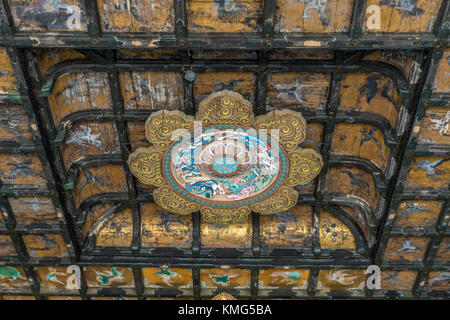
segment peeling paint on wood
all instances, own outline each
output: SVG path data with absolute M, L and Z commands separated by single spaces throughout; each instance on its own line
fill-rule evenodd
M 17 254 L 13 243 L 11 239 L 8 235 L 0 235 L 0 257 L 17 256 Z M 1 278 L 1 274 L 0 276 Z
M 54 120 L 57 124 L 64 117 L 72 113 L 83 110 L 106 109 L 111 108 L 111 96 L 106 73 L 87 72 L 85 73 L 67 74 L 59 78 L 55 83 L 52 93 L 49 98 L 50 109 Z
M 52 202 L 51 198 L 37 197 L 10 197 L 9 200 L 10 205 L 16 220 L 18 224 L 22 226 L 27 225 L 55 224 L 58 223 L 58 218 L 56 210 Z
M 87 22 L 83 3 L 79 0 L 9 0 L 10 5 L 15 24 L 20 31 L 87 31 Z
M 442 202 L 429 200 L 413 200 L 409 201 L 404 201 L 400 203 L 397 210 L 396 217 L 394 221 L 394 226 L 405 227 L 413 227 L 419 230 L 423 228 L 430 227 L 434 227 L 437 220 L 439 216 L 442 206 Z
M 106 247 L 110 246 L 113 247 L 130 247 L 132 240 L 132 233 L 133 225 L 131 209 L 127 209 L 122 212 L 114 216 L 100 231 L 97 236 L 96 241 L 96 246 L 99 247 L 103 246 Z
M 81 202 L 94 195 L 103 193 L 114 192 L 126 192 L 126 183 L 125 174 L 122 166 L 116 165 L 106 165 L 104 166 L 92 167 L 84 169 L 79 173 L 78 179 L 73 192 L 75 202 L 77 206 L 81 204 Z
M 184 92 L 183 81 L 180 73 L 170 72 L 133 72 L 129 73 L 121 73 L 120 78 L 123 96 L 126 110 L 139 109 L 148 109 L 152 110 L 167 109 L 171 109 L 182 110 L 184 103 Z
M 330 82 L 330 74 L 312 73 L 273 73 L 269 75 L 267 97 L 266 102 L 269 110 L 282 107 L 287 108 L 323 110 L 325 108 Z
M 341 270 L 335 269 L 329 270 L 320 270 L 318 277 L 317 286 L 317 290 L 316 294 L 319 296 L 323 296 L 332 295 L 334 291 L 338 290 L 343 293 L 342 291 L 346 291 L 348 295 L 353 296 L 363 296 L 364 294 L 363 290 L 365 285 L 366 279 L 366 275 L 364 274 L 364 270 L 353 270 L 345 269 Z
M 190 248 L 192 245 L 192 219 L 190 215 L 178 215 L 172 214 L 152 203 L 141 204 L 141 227 L 142 247 L 167 247 Z
M 32 131 L 30 125 L 30 121 L 28 115 L 25 110 L 23 106 L 19 105 L 1 105 L 0 120 L 0 141 L 14 141 L 20 143 L 32 140 Z
M 368 173 L 356 168 L 334 167 L 330 167 L 327 174 L 326 181 L 326 191 L 332 193 L 336 193 L 343 196 L 350 195 L 358 197 L 364 200 L 371 205 L 372 209 L 375 210 L 380 196 L 376 190 L 372 176 Z
M 193 32 L 262 32 L 261 24 L 262 20 L 262 0 L 187 0 L 186 7 L 188 18 L 188 31 Z
M 290 248 L 294 249 L 311 248 L 312 244 L 312 210 L 311 206 L 299 205 L 292 208 L 290 211 L 272 215 L 273 216 L 260 216 L 260 227 L 261 247 L 266 250 L 269 250 L 275 248 Z
M 448 262 L 450 259 L 450 237 L 447 237 L 443 239 L 441 243 L 438 251 L 436 255 L 436 260 L 439 261 L 444 262 Z
M 62 236 L 58 234 L 29 234 L 23 236 L 23 240 L 27 249 L 29 255 L 36 258 L 43 257 L 67 257 L 68 254 L 65 242 Z
M 325 211 L 322 211 L 320 219 L 320 245 L 322 249 L 347 249 L 352 250 L 356 249 L 355 239 L 350 229 L 342 222 L 331 214 Z
M 307 32 L 322 33 L 344 33 L 348 31 L 352 13 L 353 4 L 354 0 L 278 0 L 276 1 L 278 9 L 276 13 L 277 15 L 275 30 L 282 33 Z
M 86 57 L 78 51 L 70 49 L 43 49 L 36 54 L 41 74 L 45 75 L 49 69 L 53 66 L 57 64 L 65 61 L 72 60 L 85 59 Z
M 249 218 L 246 222 L 229 225 L 220 225 L 208 223 L 201 223 L 201 236 L 200 234 L 202 248 L 251 248 L 252 230 L 251 219 Z
M 435 92 L 444 93 L 449 93 L 450 91 L 450 49 L 446 49 L 442 58 L 439 64 L 435 79 L 433 88 Z
M 45 177 L 41 163 L 38 157 L 33 155 L 15 154 L 0 154 L 0 179 L 4 184 L 21 185 L 30 185 L 38 187 L 45 187 L 47 181 Z
M 387 32 L 391 33 L 410 32 L 431 32 L 440 6 L 443 1 L 437 0 L 367 0 L 366 8 L 372 5 L 376 5 L 379 6 L 381 13 L 381 22 L 380 29 L 370 30 L 367 27 L 367 23 L 364 23 L 363 28 L 364 32 Z M 368 13 L 366 9 L 365 22 L 372 13 Z
M 7 90 L 12 90 L 16 89 L 16 81 L 13 70 L 11 62 L 9 57 L 8 57 L 6 49 L 0 49 L 0 93 L 7 93 Z
M 357 124 L 342 123 L 337 124 L 333 135 L 332 145 L 331 149 L 333 154 L 339 155 L 358 156 L 373 161 L 382 171 L 386 170 L 388 158 L 390 153 L 384 142 L 384 137 L 382 131 L 374 126 L 363 124 Z
M 87 156 L 107 154 L 120 154 L 120 150 L 119 139 L 116 127 L 113 122 L 80 122 L 68 130 L 64 144 L 61 149 L 66 168 L 69 168 L 71 164 L 80 160 Z
M 398 115 L 398 109 L 400 105 L 400 99 L 398 95 L 397 89 L 392 79 L 379 74 L 365 73 L 350 73 L 344 75 L 342 79 L 340 93 L 340 109 L 344 111 L 354 111 L 369 112 L 378 114 L 387 119 L 391 124 L 393 128 L 395 128 Z
M 381 270 L 381 290 L 375 291 L 381 293 L 388 290 L 396 290 L 410 292 L 413 287 L 415 281 L 417 277 L 417 271 L 399 271 Z
M 240 72 L 208 72 L 206 73 L 201 73 L 197 74 L 194 84 L 194 93 L 196 106 L 202 100 L 212 93 L 224 90 L 228 90 L 237 92 L 244 96 L 244 98 L 254 103 L 256 88 L 256 74 Z
M 128 1 L 118 0 L 97 0 L 102 27 L 105 32 L 173 32 L 175 23 L 174 20 L 174 1 L 169 0 L 149 1 L 127 0 Z
M 413 237 L 407 237 L 403 238 L 390 238 L 385 251 L 385 259 L 391 261 L 422 261 L 426 250 L 429 239 L 425 238 Z
M 450 108 L 440 107 L 429 107 L 426 112 L 425 117 L 422 123 L 422 126 L 418 140 L 420 143 L 433 144 L 443 144 L 450 145 Z
M 408 175 L 406 185 L 409 187 L 436 188 L 441 188 L 448 189 L 450 180 L 450 157 L 443 158 L 434 156 L 432 157 L 418 157 L 414 158 Z

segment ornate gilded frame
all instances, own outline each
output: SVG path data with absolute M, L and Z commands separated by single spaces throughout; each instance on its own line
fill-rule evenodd
M 318 175 L 323 165 L 322 156 L 312 149 L 304 149 L 298 146 L 304 141 L 306 134 L 306 122 L 301 113 L 286 109 L 272 111 L 264 115 L 254 116 L 252 104 L 238 93 L 224 90 L 212 94 L 200 102 L 196 117 L 177 111 L 161 110 L 151 114 L 145 124 L 145 136 L 152 146 L 138 149 L 129 155 L 128 164 L 132 172 L 142 184 L 157 187 L 153 192 L 155 203 L 164 209 L 177 214 L 190 214 L 200 210 L 204 221 L 212 223 L 223 224 L 238 223 L 246 220 L 252 211 L 265 215 L 269 215 L 286 211 L 293 207 L 297 203 L 298 193 L 293 187 L 308 184 Z M 163 162 L 167 156 L 167 151 L 174 142 L 173 137 L 180 129 L 190 132 L 194 131 L 195 121 L 199 121 L 204 128 L 216 126 L 234 126 L 240 128 L 252 128 L 256 130 L 264 130 L 271 139 L 275 139 L 274 130 L 278 130 L 276 140 L 286 157 L 282 165 L 286 166 L 282 181 L 278 181 L 276 190 L 247 205 L 214 206 L 196 201 L 185 196 L 168 182 L 168 176 L 163 169 L 168 166 Z

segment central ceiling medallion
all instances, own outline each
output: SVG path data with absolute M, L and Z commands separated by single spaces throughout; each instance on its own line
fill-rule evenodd
M 211 223 L 226 224 L 245 221 L 252 211 L 267 215 L 287 211 L 297 203 L 298 193 L 294 186 L 307 184 L 318 175 L 323 165 L 321 156 L 312 149 L 303 149 L 297 146 L 306 138 L 306 123 L 301 113 L 286 109 L 273 111 L 265 115 L 254 117 L 252 104 L 236 92 L 223 91 L 212 94 L 201 102 L 195 118 L 178 111 L 163 110 L 153 113 L 145 123 L 146 137 L 153 146 L 146 148 L 139 148 L 129 156 L 128 164 L 132 172 L 141 183 L 157 187 L 153 192 L 155 203 L 173 213 L 184 214 L 200 211 L 204 220 Z

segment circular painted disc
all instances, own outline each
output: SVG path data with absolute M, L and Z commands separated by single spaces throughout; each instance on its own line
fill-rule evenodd
M 272 193 L 282 182 L 286 174 L 286 156 L 280 146 L 268 136 L 253 129 L 229 126 L 216 126 L 207 128 L 200 132 L 190 132 L 171 145 L 164 158 L 164 174 L 168 182 L 183 196 L 189 199 L 202 204 L 227 207 L 248 204 L 266 197 Z

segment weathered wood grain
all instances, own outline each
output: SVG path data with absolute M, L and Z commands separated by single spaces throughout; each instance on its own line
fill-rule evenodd
M 322 249 L 356 249 L 355 238 L 350 229 L 346 225 L 333 215 L 326 211 L 322 211 L 320 218 L 320 227 L 319 231 L 320 241 L 320 245 Z
M 366 280 L 366 276 L 363 269 L 331 269 L 329 270 L 320 270 L 318 277 L 316 295 L 319 296 L 325 296 L 335 290 L 340 290 L 347 291 L 349 295 L 354 296 L 363 296 L 364 294 L 363 288 L 364 288 Z
M 448 189 L 450 181 L 450 157 L 443 157 L 434 156 L 430 157 L 418 157 L 414 158 L 407 176 L 406 186 L 411 187 L 434 188 L 441 188 Z
M 111 96 L 106 73 L 96 72 L 88 72 L 84 73 L 67 74 L 59 78 L 55 83 L 52 93 L 49 97 L 49 103 L 54 122 L 59 123 L 62 118 L 72 113 L 85 110 L 106 109 L 111 109 Z
M 450 237 L 447 237 L 443 239 L 441 243 L 438 251 L 436 255 L 436 260 L 442 262 L 448 262 L 450 259 Z
M 376 5 L 380 8 L 381 18 L 380 28 L 369 30 L 366 23 L 368 18 L 371 14 L 366 11 L 365 20 L 363 27 L 363 32 L 386 32 L 393 33 L 416 32 L 431 32 L 440 6 L 443 1 L 437 0 L 417 0 L 413 1 L 379 0 L 367 0 L 366 8 L 372 5 Z
M 0 257 L 17 256 L 17 252 L 16 251 L 13 243 L 9 235 L 0 235 Z
M 379 74 L 365 73 L 350 73 L 343 76 L 339 95 L 340 99 L 340 109 L 344 111 L 354 111 L 369 112 L 378 114 L 387 119 L 391 124 L 393 128 L 395 128 L 398 115 L 398 109 L 400 105 L 400 100 L 397 89 L 392 79 Z
M 429 240 L 428 238 L 410 237 L 401 237 L 397 238 L 390 238 L 385 251 L 385 255 L 384 259 L 387 261 L 404 261 L 408 262 L 415 261 L 422 261 L 423 258 L 426 251 Z
M 405 227 L 413 227 L 417 228 L 434 227 L 437 220 L 439 216 L 442 206 L 442 202 L 438 201 L 428 200 L 412 200 L 410 201 L 404 201 L 399 204 L 394 222 L 394 226 Z
M 434 144 L 445 144 L 450 145 L 450 108 L 442 107 L 428 107 L 422 125 L 418 139 L 419 143 Z
M 66 244 L 61 234 L 29 234 L 23 236 L 23 240 L 27 249 L 29 255 L 36 258 L 43 257 L 67 257 L 68 255 Z
M 170 247 L 189 248 L 192 244 L 192 219 L 191 215 L 178 215 L 170 213 L 163 209 L 152 203 L 141 204 L 141 238 L 143 247 Z
M 381 289 L 376 291 L 376 293 L 381 293 L 384 291 L 389 290 L 410 291 L 412 288 L 417 277 L 417 271 L 398 271 L 382 270 L 381 275 Z
M 337 155 L 356 156 L 369 160 L 376 164 L 382 171 L 386 170 L 390 151 L 385 145 L 382 131 L 373 126 L 365 124 L 353 123 L 340 123 L 336 125 L 333 135 L 332 145 L 331 149 L 333 154 Z
M 116 154 L 120 153 L 119 139 L 116 127 L 113 122 L 78 122 L 75 126 L 71 127 L 66 136 L 64 144 L 61 148 L 62 155 L 67 169 L 71 165 L 69 164 L 79 161 L 87 156 L 110 154 Z
M 294 249 L 311 248 L 312 242 L 312 208 L 309 206 L 303 205 L 299 205 L 292 208 L 290 211 L 272 215 L 273 216 L 260 216 L 260 231 L 261 247 L 267 250 L 275 248 L 289 248 Z
M 122 165 L 104 165 L 106 166 L 92 167 L 84 169 L 80 172 L 73 193 L 75 202 L 77 206 L 81 204 L 82 201 L 97 194 L 112 192 L 126 192 L 126 183 L 125 174 Z
M 140 72 L 120 73 L 120 78 L 122 90 L 126 110 L 141 109 L 157 110 L 162 109 L 183 109 L 184 88 L 181 73 L 169 72 L 154 72 L 149 71 L 145 72 Z
M 411 54 L 406 50 L 376 50 L 364 57 L 362 60 L 378 61 L 383 62 L 390 64 L 400 70 L 407 80 L 412 70 L 413 72 L 413 66 L 418 62 L 415 62 Z
M 85 59 L 86 57 L 78 51 L 71 49 L 42 49 L 35 54 L 37 58 L 38 63 L 41 74 L 44 75 L 48 72 L 51 67 L 57 64 L 65 61 L 72 60 Z
M 87 23 L 84 5 L 81 0 L 61 0 L 57 1 L 47 0 L 9 0 L 10 5 L 15 25 L 20 31 L 87 31 Z M 79 9 L 79 19 L 78 23 L 70 18 L 75 16 Z M 73 7 L 72 11 L 69 7 Z
M 23 106 L 19 105 L 1 105 L 0 120 L 0 141 L 13 141 L 19 143 L 28 142 L 32 140 L 32 125 L 35 129 L 35 124 L 30 123 L 29 117 L 25 110 Z
M 8 57 L 6 49 L 0 48 L 0 93 L 4 93 L 4 94 L 8 93 L 8 90 L 12 90 L 16 89 L 17 84 L 16 83 L 16 79 L 14 75 L 13 69 L 10 58 Z
M 334 52 L 329 50 L 316 50 L 312 49 L 296 50 L 295 49 L 291 50 L 284 50 L 280 49 L 278 50 L 274 50 L 269 52 L 269 58 L 275 60 L 290 60 L 295 59 L 293 60 L 312 59 L 318 59 L 331 60 L 334 56 Z
M 23 226 L 33 224 L 31 225 L 44 224 L 54 224 L 58 223 L 59 219 L 58 214 L 54 206 L 51 198 L 43 197 L 10 197 L 9 200 L 10 205 L 16 220 L 18 224 Z
M 186 0 L 186 7 L 188 19 L 188 23 L 187 27 L 190 32 L 233 32 L 237 33 L 242 32 L 262 32 L 261 22 L 262 18 L 262 0 L 236 0 L 227 2 L 223 1 L 195 0 Z
M 201 232 L 200 236 L 201 240 L 201 246 L 205 248 L 250 248 L 252 243 L 252 230 L 251 217 L 246 221 L 241 223 L 229 225 L 222 225 L 207 223 L 201 223 Z
M 212 93 L 224 90 L 228 90 L 237 92 L 244 96 L 244 98 L 254 103 L 255 99 L 256 85 L 256 74 L 240 72 L 209 72 L 205 73 L 197 73 L 194 85 L 194 93 L 196 106 L 198 103 Z
M 327 173 L 325 191 L 332 193 L 336 193 L 342 195 L 350 195 L 358 197 L 369 203 L 373 210 L 375 210 L 380 196 L 378 192 L 376 191 L 373 179 L 371 174 L 357 168 L 335 167 L 330 167 Z
M 96 241 L 96 246 L 99 247 L 103 246 L 124 247 L 130 247 L 132 242 L 133 225 L 131 209 L 126 209 L 113 217 L 100 231 L 97 236 Z
M 291 108 L 313 110 L 323 110 L 327 101 L 328 92 L 330 83 L 330 74 L 314 73 L 300 73 L 288 72 L 286 73 L 273 73 L 269 74 L 266 104 L 269 111 L 275 108 Z
M 102 27 L 103 31 L 108 32 L 170 32 L 174 31 L 174 1 L 169 0 L 149 1 L 127 0 L 128 1 L 118 0 L 97 0 Z
M 349 28 L 354 0 L 328 0 L 324 1 L 296 0 L 276 0 L 277 5 L 275 31 L 283 33 L 305 32 L 318 33 L 343 33 L 347 32 Z
M 433 88 L 435 92 L 444 93 L 449 93 L 450 91 L 450 49 L 446 49 L 440 62 L 438 68 L 434 82 Z
M 0 179 L 4 184 L 21 185 L 31 185 L 43 188 L 46 186 L 47 181 L 45 177 L 41 163 L 39 159 L 36 155 L 20 154 L 0 154 Z

